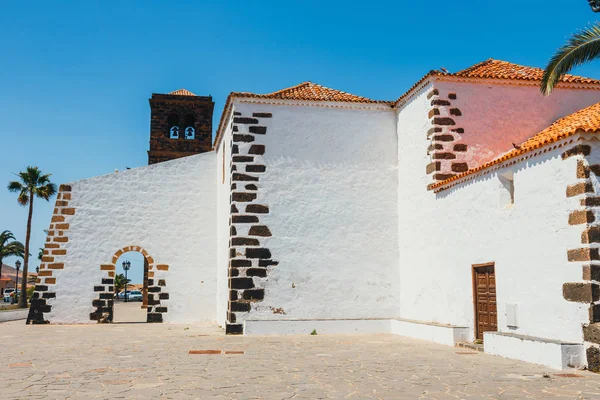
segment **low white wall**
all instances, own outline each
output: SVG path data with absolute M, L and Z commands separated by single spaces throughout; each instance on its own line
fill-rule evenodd
M 28 317 L 29 309 L 17 309 L 19 310 L 1 311 L 0 309 L 0 322 L 5 322 L 17 320 L 24 320 Z
M 391 321 L 390 328 L 390 332 L 394 334 L 437 343 L 452 346 L 459 342 L 466 342 L 469 337 L 469 328 L 421 322 L 422 321 L 413 321 L 396 319 Z
M 71 183 L 72 189 L 70 206 L 77 210 L 70 220 L 69 241 L 65 246 L 68 254 L 60 261 L 65 263 L 64 270 L 55 270 L 56 285 L 50 289 L 56 292 L 56 298 L 47 300 L 53 309 L 44 317 L 52 323 L 97 323 L 90 320 L 89 315 L 93 311 L 92 302 L 96 295 L 93 285 L 99 285 L 105 275 L 99 265 L 110 263 L 114 253 L 127 246 L 140 246 L 148 252 L 156 264 L 169 264 L 169 271 L 163 274 L 167 285 L 162 291 L 170 294 L 170 299 L 162 302 L 169 310 L 164 315 L 164 322 L 214 321 L 216 317 L 216 195 L 215 191 L 216 163 L 215 152 L 206 153 Z
M 244 324 L 244 335 L 263 335 L 308 334 L 314 331 L 318 334 L 357 334 L 380 333 L 389 333 L 451 346 L 466 340 L 468 328 L 433 324 L 416 321 L 380 319 L 303 319 L 293 320 L 287 319 L 261 320 L 245 319 Z
M 558 341 L 547 340 L 538 338 L 490 332 L 484 333 L 484 350 L 486 353 L 547 366 L 556 369 L 561 370 L 571 368 L 582 368 L 586 366 L 586 358 L 584 345 L 575 343 L 562 343 Z
M 297 334 L 310 334 L 314 331 L 318 334 L 356 334 L 379 333 L 390 333 L 390 320 L 377 319 L 333 320 L 287 320 L 283 319 L 279 320 L 250 320 L 246 319 L 244 322 L 244 335 L 274 335 Z

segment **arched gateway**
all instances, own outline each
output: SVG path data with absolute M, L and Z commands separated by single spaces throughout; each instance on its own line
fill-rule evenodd
M 154 265 L 154 260 L 148 253 L 148 252 L 139 246 L 127 246 L 117 251 L 113 256 L 110 263 L 100 265 L 100 269 L 103 274 L 101 281 L 96 283 L 93 287 L 93 291 L 97 293 L 97 297 L 93 300 L 92 305 L 96 310 L 90 314 L 90 320 L 101 322 L 112 322 L 114 314 L 114 284 L 116 264 L 120 256 L 128 252 L 137 252 L 142 254 L 144 258 L 144 288 L 143 293 L 144 297 L 143 304 L 147 306 L 147 322 L 151 323 L 158 322 L 163 322 L 163 313 L 167 313 L 168 309 L 164 302 L 169 299 L 169 293 L 165 292 L 166 288 L 166 280 L 165 276 L 170 266 L 163 264 Z

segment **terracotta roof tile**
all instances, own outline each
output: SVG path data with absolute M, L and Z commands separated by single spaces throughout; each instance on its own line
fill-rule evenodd
M 449 75 L 459 77 L 489 79 L 503 79 L 518 80 L 541 81 L 543 74 L 543 70 L 539 68 L 524 66 L 504 61 L 492 59 L 489 59 L 465 69 Z M 561 78 L 560 82 L 577 83 L 585 83 L 600 84 L 600 80 L 567 74 Z
M 323 101 L 346 102 L 369 103 L 384 103 L 388 104 L 392 102 L 373 100 L 365 97 L 354 95 L 349 93 L 334 89 L 310 82 L 305 82 L 295 86 L 267 94 L 258 94 L 242 92 L 236 92 L 232 93 L 233 96 L 238 97 L 264 98 L 269 99 L 299 100 L 310 101 Z
M 184 89 L 182 88 L 169 93 L 167 94 L 171 95 L 190 96 L 198 96 L 186 89 Z
M 566 138 L 579 132 L 596 133 L 600 133 L 600 102 L 558 120 L 550 126 L 521 144 L 516 148 L 493 160 L 482 165 L 443 181 L 430 185 L 429 188 L 434 189 L 443 186 L 472 174 L 508 160 L 533 151 L 539 148 Z
M 395 101 L 387 101 L 373 100 L 365 97 L 353 95 L 348 93 L 309 82 L 305 82 L 298 85 L 268 94 L 259 94 L 243 92 L 233 92 L 228 96 L 213 146 L 216 146 L 219 142 L 224 124 L 225 115 L 234 97 L 292 100 L 313 101 L 349 102 L 360 103 L 372 103 L 387 104 L 394 107 L 411 94 L 419 86 L 432 77 L 441 77 L 467 79 L 492 79 L 537 81 L 541 80 L 543 71 L 539 68 L 523 66 L 495 59 L 489 59 L 455 73 L 451 73 L 433 70 L 424 76 Z M 600 85 L 600 80 L 571 75 L 566 75 L 560 80 L 567 83 Z M 184 88 L 169 94 L 195 95 Z
M 301 84 L 267 94 L 258 94 L 246 92 L 231 92 L 228 97 L 222 114 L 213 145 L 215 149 L 221 138 L 226 116 L 231 106 L 233 98 L 252 98 L 290 100 L 313 101 L 348 102 L 359 103 L 386 104 L 392 107 L 394 102 L 374 100 L 334 89 L 310 82 L 303 82 Z
M 418 81 L 407 91 L 398 98 L 394 103 L 396 105 L 404 99 L 416 88 L 431 77 L 441 77 L 469 79 L 487 79 L 510 80 L 535 81 L 541 81 L 543 73 L 542 69 L 534 67 L 524 66 L 500 60 L 490 59 L 476 64 L 455 73 L 444 72 L 437 70 L 432 70 Z M 561 78 L 560 82 L 579 84 L 591 84 L 600 85 L 600 80 L 567 74 Z

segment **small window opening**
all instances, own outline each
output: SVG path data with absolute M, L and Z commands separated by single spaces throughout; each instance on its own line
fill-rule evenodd
M 185 139 L 194 139 L 195 137 L 195 131 L 193 127 L 189 126 L 185 128 Z
M 169 133 L 169 137 L 172 139 L 179 139 L 179 117 L 175 114 L 171 114 L 168 119 Z
M 512 171 L 508 171 L 508 172 L 498 175 L 499 180 L 501 189 L 500 200 L 500 206 L 504 207 L 512 205 L 515 201 L 514 194 L 514 174 Z
M 195 118 L 191 115 L 186 115 L 185 119 L 185 123 L 184 138 L 187 139 L 194 139 L 195 137 L 195 127 L 194 129 L 195 122 Z

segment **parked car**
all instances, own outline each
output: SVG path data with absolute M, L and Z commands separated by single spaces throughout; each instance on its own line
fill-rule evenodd
M 9 289 L 5 289 L 4 292 L 3 301 L 9 303 L 7 302 L 11 302 L 11 294 L 16 290 L 12 288 L 7 288 Z M 16 291 L 16 293 L 17 297 L 20 293 L 20 290 Z
M 132 291 L 128 291 L 127 293 L 127 297 L 128 301 L 142 301 L 143 297 L 142 292 L 138 290 L 134 290 Z M 123 292 L 119 292 L 116 296 L 116 299 L 123 300 L 125 299 L 125 291 L 121 291 Z
M 136 291 L 130 291 L 128 295 L 128 300 L 131 301 L 139 301 L 141 302 L 143 298 L 142 292 L 138 290 L 134 290 Z

